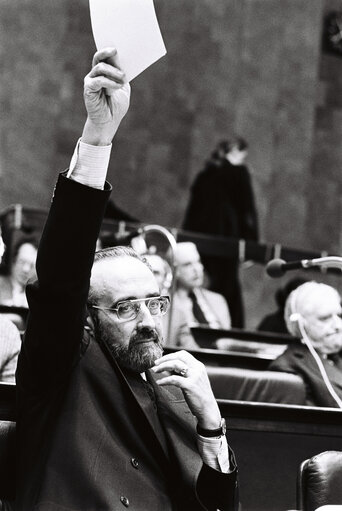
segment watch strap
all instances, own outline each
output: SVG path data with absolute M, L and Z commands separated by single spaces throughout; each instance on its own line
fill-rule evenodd
M 204 437 L 211 438 L 219 437 L 225 435 L 226 431 L 226 423 L 224 418 L 221 419 L 220 427 L 215 429 L 207 429 L 200 427 L 202 426 L 197 425 L 197 433 L 202 436 Z

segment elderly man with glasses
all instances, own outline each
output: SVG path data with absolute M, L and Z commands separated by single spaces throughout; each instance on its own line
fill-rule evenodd
M 111 188 L 105 181 L 112 139 L 128 107 L 130 91 L 113 49 L 106 49 L 95 53 L 92 69 L 85 79 L 84 98 L 88 116 L 81 139 L 77 146 L 68 172 L 59 177 L 47 222 L 42 237 L 37 260 L 37 282 L 28 288 L 30 315 L 17 370 L 18 411 L 17 416 L 17 511 L 108 511 L 129 508 L 140 511 L 203 510 L 237 510 L 236 465 L 225 436 L 225 426 L 212 392 L 204 366 L 185 351 L 163 356 L 162 315 L 167 312 L 169 299 L 161 295 L 152 271 L 134 251 L 121 247 L 99 251 L 93 264 L 95 248 L 107 199 Z M 87 308 L 93 321 L 93 331 L 83 333 Z

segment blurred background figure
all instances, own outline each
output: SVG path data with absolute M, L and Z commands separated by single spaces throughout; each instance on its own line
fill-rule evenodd
M 182 242 L 177 244 L 175 251 L 175 267 L 176 289 L 173 299 L 173 313 L 172 326 L 176 323 L 180 312 L 185 313 L 186 319 L 189 326 L 205 325 L 206 327 L 229 329 L 231 325 L 230 315 L 227 303 L 223 296 L 215 292 L 209 290 L 203 287 L 204 277 L 204 270 L 199 253 L 195 244 L 191 242 Z
M 204 169 L 197 176 L 191 188 L 190 198 L 183 223 L 183 228 L 190 231 L 201 232 L 215 235 L 258 241 L 258 226 L 254 195 L 249 171 L 245 163 L 248 152 L 248 146 L 246 141 L 239 136 L 220 142 L 207 162 Z M 222 294 L 226 299 L 230 308 L 232 326 L 242 328 L 244 324 L 244 313 L 238 272 L 239 264 L 237 258 L 223 258 L 201 255 L 202 261 L 209 276 L 211 289 Z
M 256 330 L 263 331 L 273 332 L 281 334 L 289 334 L 286 324 L 285 320 L 284 315 L 285 304 L 288 296 L 291 292 L 299 286 L 307 281 L 306 279 L 297 277 L 288 281 L 283 287 L 278 289 L 275 293 L 275 300 L 278 307 L 276 311 L 265 316 L 261 321 Z
M 15 374 L 18 356 L 21 346 L 21 339 L 19 330 L 11 320 L 3 315 L 0 315 L 0 382 L 15 383 Z
M 21 340 L 18 328 L 7 318 L 0 314 L 0 382 L 7 382 L 15 383 L 15 374 L 17 362 L 17 358 L 21 347 Z M 5 246 L 1 234 L 1 229 L 0 231 L 0 264 L 5 250 Z
M 311 281 L 302 284 L 289 294 L 285 306 L 285 319 L 288 330 L 291 335 L 303 339 L 303 327 L 306 336 L 317 354 L 313 354 L 306 344 L 298 341 L 290 344 L 283 354 L 273 361 L 270 366 L 271 370 L 280 371 L 297 374 L 303 378 L 306 388 L 306 404 L 313 406 L 337 407 L 338 405 L 330 393 L 324 380 L 326 376 L 338 398 L 342 400 L 342 318 L 341 297 L 334 288 L 325 284 Z
M 37 242 L 35 238 L 31 237 L 23 237 L 18 240 L 13 249 L 13 255 L 8 275 L 0 275 L 0 305 L 12 307 L 19 307 L 28 310 L 28 306 L 25 292 L 25 288 L 28 281 L 35 276 L 35 267 L 37 252 Z M 25 315 L 14 314 L 6 314 L 18 327 L 22 331 L 25 327 Z
M 0 304 L 27 307 L 27 302 L 25 294 L 25 287 L 29 279 L 35 275 L 35 267 L 37 252 L 37 241 L 33 238 L 25 238 L 25 237 L 18 240 L 13 250 L 13 256 L 9 274 L 5 276 L 0 276 Z
M 147 260 L 151 267 L 154 275 L 158 283 L 161 295 L 169 294 L 172 281 L 172 271 L 170 266 L 166 259 L 155 253 L 148 253 L 143 256 Z
M 192 336 L 185 312 L 181 309 L 174 307 L 174 298 L 170 292 L 172 283 L 172 271 L 170 266 L 166 259 L 157 254 L 152 254 L 146 253 L 144 257 L 151 267 L 159 286 L 161 296 L 162 295 L 170 295 L 171 301 L 171 310 L 166 315 L 162 317 L 165 346 L 176 346 L 183 349 L 198 349 L 199 347 Z M 169 325 L 170 318 L 171 316 L 171 325 Z

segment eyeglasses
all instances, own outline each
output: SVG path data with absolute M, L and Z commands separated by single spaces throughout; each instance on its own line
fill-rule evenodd
M 145 303 L 149 311 L 152 316 L 161 316 L 166 314 L 169 308 L 170 302 L 169 296 L 158 296 L 160 297 L 143 298 L 139 299 L 127 300 L 119 302 L 115 308 L 99 307 L 100 306 L 91 305 L 91 307 L 99 310 L 115 312 L 119 320 L 123 321 L 127 321 L 135 319 L 138 315 L 141 308 L 142 303 Z

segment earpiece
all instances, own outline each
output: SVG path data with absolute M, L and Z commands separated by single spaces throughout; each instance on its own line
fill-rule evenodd
M 301 316 L 302 315 L 296 312 L 290 315 L 289 320 L 292 322 L 297 322 Z

